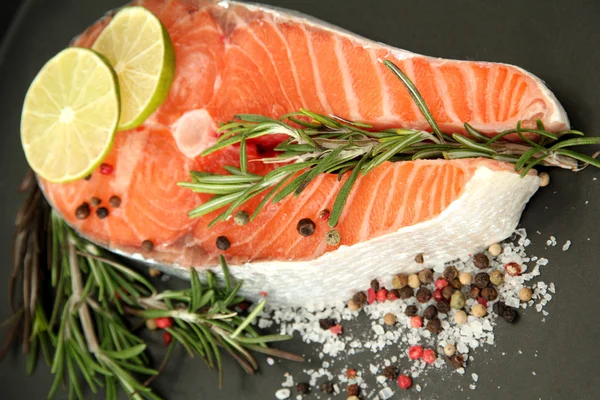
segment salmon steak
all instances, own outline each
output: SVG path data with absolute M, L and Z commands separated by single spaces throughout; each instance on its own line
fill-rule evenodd
M 386 279 L 398 273 L 416 271 L 424 267 L 414 260 L 421 253 L 427 266 L 470 255 L 513 234 L 524 207 L 541 183 L 534 169 L 522 178 L 511 164 L 484 158 L 385 162 L 356 180 L 337 225 L 342 242 L 332 246 L 326 236 L 330 229 L 322 210 L 330 210 L 348 175 L 319 174 L 298 197 L 288 196 L 278 203 L 268 202 L 252 222 L 239 227 L 232 218 L 208 226 L 221 209 L 193 219 L 187 213 L 211 199 L 211 194 L 196 193 L 176 183 L 189 180 L 190 171 L 226 174 L 224 166 L 240 166 L 239 146 L 231 146 L 202 157 L 201 152 L 217 142 L 219 124 L 232 120 L 235 114 L 255 114 L 276 118 L 303 108 L 318 113 L 363 122 L 382 129 L 391 127 L 426 130 L 430 127 L 405 87 L 381 62 L 390 59 L 414 82 L 443 133 L 465 134 L 465 121 L 488 137 L 521 124 L 533 128 L 540 119 L 547 131 L 556 132 L 569 128 L 569 121 L 559 102 L 539 78 L 518 67 L 499 63 L 447 60 L 424 56 L 372 41 L 309 17 L 285 10 L 229 1 L 146 0 L 136 3 L 152 11 L 167 28 L 175 50 L 175 77 L 166 101 L 138 128 L 118 133 L 104 164 L 85 179 L 59 185 L 39 179 L 47 199 L 66 221 L 84 237 L 113 251 L 185 277 L 190 267 L 219 273 L 218 256 L 224 255 L 235 278 L 244 279 L 242 294 L 254 299 L 266 291 L 271 303 L 297 305 L 345 300 L 376 278 Z M 263 176 L 276 167 L 260 160 L 284 139 L 278 135 L 269 135 L 247 142 L 248 171 Z M 90 47 L 112 17 L 108 14 L 73 41 L 75 46 Z M 299 234 L 299 220 L 313 220 L 311 236 Z M 259 195 L 240 208 L 251 214 L 263 198 Z M 89 217 L 78 220 L 76 210 L 83 204 L 91 204 Z M 217 243 L 226 237 L 227 247 Z

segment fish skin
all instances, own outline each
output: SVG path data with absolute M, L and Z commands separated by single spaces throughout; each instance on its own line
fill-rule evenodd
M 115 252 L 185 275 L 186 267 L 214 268 L 219 253 L 214 244 L 215 235 L 224 233 L 233 237 L 244 231 L 229 221 L 217 224 L 211 231 L 205 227 L 215 214 L 191 221 L 185 213 L 211 197 L 177 187 L 175 182 L 185 180 L 190 169 L 224 173 L 223 165 L 238 165 L 237 149 L 230 148 L 203 158 L 198 154 L 215 140 L 217 123 L 231 118 L 234 113 L 258 113 L 276 117 L 304 106 L 321 113 L 333 112 L 345 118 L 366 121 L 380 127 L 396 126 L 424 129 L 428 125 L 397 79 L 379 63 L 384 57 L 398 63 L 418 86 L 444 131 L 463 132 L 462 118 L 471 116 L 471 124 L 488 135 L 515 125 L 523 117 L 532 125 L 534 117 L 542 117 L 548 130 L 559 131 L 570 126 L 564 110 L 540 79 L 519 68 L 504 64 L 447 60 L 423 56 L 368 40 L 313 18 L 265 6 L 223 1 L 146 0 L 138 3 L 156 12 L 168 29 L 174 43 L 178 69 L 168 99 L 139 129 L 119 133 L 107 161 L 115 166 L 114 175 L 102 177 L 96 170 L 91 180 L 58 185 L 40 181 L 48 200 L 81 235 Z M 386 187 L 385 174 L 395 176 L 400 164 L 386 163 L 358 181 L 352 196 L 356 196 L 358 206 L 346 210 L 337 228 L 342 232 L 342 247 L 334 250 L 323 245 L 324 227 L 311 239 L 279 233 L 274 236 L 292 238 L 268 249 L 262 237 L 240 249 L 241 240 L 232 240 L 232 249 L 225 253 L 234 275 L 245 280 L 244 293 L 253 299 L 260 290 L 268 289 L 271 301 L 298 305 L 310 301 L 343 300 L 353 291 L 364 288 L 370 279 L 419 268 L 411 263 L 417 249 L 429 255 L 430 262 L 441 262 L 463 256 L 509 236 L 515 228 L 525 205 L 540 183 L 534 173 L 522 179 L 511 170 L 513 166 L 488 160 L 433 160 L 426 163 L 450 166 L 472 163 L 458 187 L 437 209 L 431 198 L 438 194 L 414 190 L 413 206 L 430 203 L 425 219 L 403 213 L 408 204 L 395 204 L 398 223 L 379 218 L 377 224 L 360 220 L 361 213 L 392 204 L 395 192 L 388 190 L 384 205 L 374 206 L 372 198 L 380 193 L 363 194 L 366 187 L 373 191 Z M 260 92 L 249 90 L 253 75 L 236 78 L 236 58 L 251 48 L 264 59 L 260 67 L 279 80 Z M 121 196 L 121 206 L 103 220 L 76 220 L 72 211 L 90 196 Z M 260 212 L 258 226 L 279 214 L 277 222 L 293 233 L 294 222 L 308 209 L 301 208 L 297 216 L 292 202 L 300 200 L 289 198 Z M 265 47 L 261 53 L 260 31 L 245 32 L 262 24 L 275 33 L 265 36 L 279 38 L 278 44 L 291 40 L 311 55 L 311 65 L 296 62 L 297 53 Z M 250 171 L 263 175 L 273 167 L 256 161 L 264 149 L 276 145 L 278 138 L 248 144 Z M 531 108 L 511 116 L 514 100 L 499 108 L 496 99 L 534 92 Z M 110 19 L 110 14 L 75 40 L 73 44 L 89 47 Z M 463 88 L 467 101 L 460 110 L 446 94 L 460 89 L 467 75 L 477 84 Z M 335 54 L 344 72 L 328 76 L 319 60 L 330 54 Z M 355 77 L 370 61 L 370 74 L 363 79 L 379 85 L 373 96 Z M 311 215 L 330 205 L 341 183 L 337 183 L 311 210 Z M 519 80 L 510 96 L 495 81 L 500 75 L 504 81 Z M 140 253 L 140 242 L 153 239 L 156 249 L 152 254 Z M 328 178 L 322 177 L 304 192 L 317 195 Z M 291 66 L 288 70 L 276 70 L 274 58 Z M 254 95 L 239 102 L 239 91 L 247 90 Z M 443 78 L 455 72 L 463 77 L 455 81 Z M 485 96 L 470 96 L 479 84 Z M 443 90 L 427 90 L 442 81 Z M 472 193 L 480 193 L 486 200 L 475 200 Z M 436 175 L 429 172 L 426 178 L 434 182 Z M 457 216 L 471 225 L 462 226 Z M 471 75 L 465 74 L 466 67 L 472 67 Z M 316 89 L 303 91 L 303 84 Z M 198 76 L 208 77 L 206 81 L 197 81 Z M 352 54 L 341 62 L 341 55 Z M 248 47 L 234 47 L 241 42 Z

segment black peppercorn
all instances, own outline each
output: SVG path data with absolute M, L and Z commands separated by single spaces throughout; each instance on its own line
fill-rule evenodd
M 472 285 L 469 290 L 468 293 L 469 298 L 476 300 L 477 299 L 480 297 L 480 290 L 477 286 L 473 285 Z
M 416 298 L 417 296 L 417 301 L 420 303 L 425 303 L 431 299 L 432 295 L 432 293 L 428 288 L 424 287 L 420 287 L 417 291 Z
M 78 206 L 75 212 L 76 218 L 80 220 L 86 219 L 89 215 L 90 211 L 89 203 L 85 202 Z
M 335 393 L 334 392 L 333 382 L 328 381 L 321 384 L 320 387 L 321 392 L 329 394 Z
M 450 286 L 446 286 L 446 287 L 442 289 L 442 295 L 445 299 L 449 300 L 454 292 L 455 292 L 455 290 L 454 288 Z
M 426 284 L 432 283 L 433 281 L 433 273 L 431 269 L 426 268 L 418 272 L 418 277 L 421 283 Z
M 319 321 L 319 325 L 322 330 L 327 330 L 334 326 L 335 325 L 335 321 L 331 319 L 325 318 L 327 319 L 320 319 Z
M 449 282 L 451 282 L 457 278 L 458 276 L 458 271 L 456 267 L 454 266 L 448 266 L 444 271 L 443 275 L 445 279 Z
M 228 250 L 230 248 L 231 244 L 228 238 L 224 236 L 218 236 L 216 240 L 216 245 L 219 250 L 224 251 Z
M 100 199 L 97 197 L 93 197 L 90 199 L 90 203 L 93 207 L 97 207 L 100 203 L 101 205 L 101 199 Z
M 121 201 L 120 197 L 116 196 L 111 196 L 109 199 L 109 203 L 111 207 L 116 208 L 120 206 L 121 202 Z
M 513 307 L 505 306 L 504 310 L 503 311 L 502 316 L 505 321 L 509 323 L 514 323 L 516 320 L 518 316 L 517 310 Z
M 310 388 L 309 384 L 305 382 L 301 382 L 296 385 L 296 387 L 298 394 L 303 395 L 308 394 L 310 390 Z
M 419 264 L 423 264 L 424 262 L 424 257 L 423 253 L 420 253 L 415 256 L 415 262 Z
M 479 288 L 480 289 L 487 287 L 490 282 L 489 274 L 484 272 L 482 272 L 475 275 L 474 282 L 475 286 Z
M 145 251 L 152 251 L 154 248 L 154 243 L 150 240 L 144 240 L 141 244 L 142 249 Z
M 398 290 L 400 299 L 407 299 L 411 298 L 414 294 L 414 289 L 408 286 L 406 286 Z
M 493 311 L 500 316 L 502 316 L 506 307 L 505 303 L 500 301 L 497 301 L 493 306 Z
M 373 291 L 377 293 L 379 290 L 380 286 L 378 280 L 374 279 L 370 282 L 370 286 Z
M 315 231 L 316 227 L 315 223 L 310 219 L 308 218 L 303 218 L 298 222 L 297 227 L 298 232 L 303 236 L 306 237 L 313 235 Z
M 462 289 L 462 285 L 463 286 L 459 279 L 454 279 L 454 280 L 450 282 L 450 287 L 451 285 L 454 289 L 458 290 Z
M 489 259 L 486 255 L 482 253 L 479 253 L 474 255 L 473 260 L 473 264 L 479 269 L 485 269 L 489 267 Z
M 448 359 L 454 367 L 458 369 L 463 367 L 464 365 L 464 356 L 461 354 L 457 354 Z
M 366 302 L 367 301 L 367 297 L 365 293 L 363 292 L 358 292 L 353 296 L 352 300 L 358 305 L 362 307 Z
M 435 305 L 430 305 L 424 310 L 423 315 L 426 319 L 430 320 L 438 316 L 438 310 Z
M 91 179 L 92 175 L 90 174 L 86 176 L 85 175 L 84 180 L 89 181 Z
M 405 315 L 409 317 L 411 317 L 416 316 L 418 312 L 418 308 L 414 305 L 408 305 L 405 311 Z
M 437 318 L 433 318 L 427 322 L 426 329 L 430 332 L 434 334 L 439 334 L 443 329 L 441 323 L 441 321 Z
M 387 378 L 389 380 L 394 380 L 397 378 L 398 374 L 397 368 L 395 366 L 392 365 L 386 366 L 383 371 L 383 376 Z
M 109 214 L 109 212 L 107 208 L 104 207 L 100 207 L 96 209 L 96 214 L 98 218 L 102 219 L 106 218 Z
M 481 290 L 481 295 L 485 300 L 489 301 L 493 301 L 497 299 L 498 298 L 498 294 L 497 290 L 493 287 L 487 287 Z
M 451 308 L 449 302 L 443 301 L 441 301 L 437 303 L 437 309 L 439 313 L 443 313 L 445 314 L 449 312 Z
M 360 389 L 358 385 L 356 384 L 352 384 L 347 386 L 347 390 L 348 396 L 357 396 L 359 393 Z

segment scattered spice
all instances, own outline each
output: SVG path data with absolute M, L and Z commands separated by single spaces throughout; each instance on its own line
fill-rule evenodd
M 359 400 L 361 399 L 357 396 L 351 396 L 346 399 L 347 400 Z
M 158 329 L 155 319 L 150 318 L 152 319 L 147 319 L 145 322 L 146 328 L 151 331 L 154 331 Z
M 370 283 L 370 285 L 371 289 L 375 292 L 378 292 L 380 288 L 379 281 L 377 279 L 373 279 Z
M 544 172 L 543 172 L 538 175 L 538 176 L 540 179 L 540 187 L 544 187 L 548 186 L 550 182 L 550 178 L 548 173 Z
M 489 245 L 488 251 L 494 258 L 502 253 L 502 247 L 499 243 L 495 243 L 490 246 Z
M 360 390 L 359 386 L 356 384 L 352 384 L 347 386 L 347 392 L 349 396 L 356 396 L 359 394 Z
M 298 393 L 298 394 L 303 395 L 308 394 L 310 390 L 310 387 L 308 383 L 304 382 L 301 382 L 296 385 L 296 389 Z
M 415 360 L 419 359 L 423 356 L 424 350 L 422 346 L 418 345 L 412 345 L 408 350 L 408 355 L 410 359 Z
M 224 251 L 228 250 L 230 248 L 231 244 L 229 240 L 226 236 L 218 236 L 216 240 L 216 246 L 219 250 Z
M 259 295 L 265 298 L 267 297 L 267 292 L 263 291 L 261 291 L 260 290 Z
M 480 295 L 481 290 L 476 286 L 474 285 L 469 289 L 468 294 L 469 298 L 476 300 L 477 299 L 481 296 Z
M 448 283 L 451 282 L 458 277 L 458 271 L 456 267 L 454 266 L 449 266 L 444 270 L 443 275 L 444 277 Z
M 85 202 L 78 206 L 75 212 L 76 218 L 80 220 L 86 219 L 89 215 L 90 211 L 89 203 Z
M 494 303 L 493 307 L 493 311 L 500 316 L 502 316 L 506 307 L 505 303 L 501 301 L 497 301 L 499 302 Z
M 410 298 L 414 295 L 414 291 L 411 287 L 407 286 L 404 287 L 398 290 L 399 296 L 399 298 L 405 300 Z
M 481 304 L 477 304 L 472 307 L 471 312 L 475 317 L 480 318 L 486 315 L 487 314 L 487 310 L 486 307 Z
M 412 274 L 408 276 L 408 286 L 409 286 L 414 289 L 420 287 L 421 283 L 417 274 Z
M 384 323 L 388 326 L 392 326 L 396 323 L 397 319 L 396 315 L 392 313 L 386 313 L 384 317 Z
M 111 164 L 103 163 L 100 166 L 100 173 L 104 175 L 109 175 L 112 173 L 114 169 L 112 165 Z
M 353 368 L 348 368 L 346 372 L 346 377 L 351 380 L 351 379 L 355 379 L 357 375 L 357 371 Z
M 415 256 L 415 262 L 419 264 L 423 264 L 424 262 L 424 257 L 423 253 L 420 253 Z
M 338 230 L 334 229 L 329 231 L 328 231 L 326 235 L 326 243 L 331 246 L 337 246 L 341 241 L 341 236 Z
M 511 262 L 505 265 L 505 269 L 508 274 L 512 276 L 517 276 L 521 274 L 522 270 L 520 265 L 514 262 Z
M 465 311 L 461 310 L 460 310 L 455 313 L 454 318 L 455 322 L 460 325 L 466 323 L 468 319 L 468 317 Z
M 437 359 L 437 353 L 432 349 L 426 349 L 423 354 L 423 361 L 428 364 L 433 364 Z
M 305 237 L 311 236 L 314 234 L 316 227 L 315 223 L 310 219 L 308 218 L 304 218 L 299 221 L 297 225 L 297 229 L 300 234 L 301 235 Z
M 402 274 L 398 274 L 393 277 L 392 282 L 392 286 L 397 289 L 401 289 L 408 285 L 408 278 L 406 275 Z
M 239 226 L 243 226 L 249 223 L 250 217 L 248 212 L 241 210 L 243 211 L 238 211 L 234 216 L 234 223 Z
M 450 360 L 451 364 L 456 368 L 458 369 L 464 367 L 464 356 L 461 354 L 457 354 L 450 358 Z
M 468 286 L 469 285 L 472 283 L 472 274 L 467 272 L 462 272 L 459 276 L 459 281 L 460 281 L 462 285 Z
M 169 328 L 172 327 L 173 323 L 173 319 L 169 317 L 160 317 L 155 319 L 156 324 L 158 328 L 163 329 Z
M 453 287 L 449 286 L 448 286 L 442 289 L 442 295 L 444 299 L 449 300 L 455 292 L 456 291 Z
M 473 256 L 473 264 L 479 269 L 485 269 L 489 267 L 490 263 L 489 258 L 483 253 L 478 253 Z
M 419 279 L 421 283 L 426 284 L 432 283 L 433 281 L 433 273 L 431 269 L 426 268 L 422 270 L 417 274 Z
M 451 310 L 450 303 L 446 301 L 441 301 L 437 303 L 437 308 L 439 313 L 443 313 L 445 314 L 449 312 Z
M 83 178 L 85 179 L 83 180 L 89 181 L 91 179 L 92 175 L 90 174 L 89 174 Z
M 144 240 L 141 244 L 142 249 L 145 251 L 152 251 L 154 248 L 154 243 L 150 240 Z
M 376 295 L 377 297 L 377 301 L 380 302 L 384 302 L 386 301 L 388 296 L 388 291 L 384 288 L 382 288 L 378 290 Z
M 440 302 L 444 300 L 444 297 L 442 293 L 442 290 L 438 289 L 435 289 L 433 293 L 433 297 L 436 302 Z
M 487 308 L 488 304 L 488 301 L 484 298 L 483 297 L 479 297 L 477 300 L 478 304 L 480 304 Z
M 398 299 L 399 299 L 399 290 L 397 289 L 393 289 L 388 292 L 388 294 L 387 299 L 390 301 L 394 301 Z
M 447 343 L 444 347 L 444 354 L 449 357 L 453 356 L 456 352 L 456 347 L 451 343 Z
M 319 320 L 319 325 L 322 330 L 327 330 L 336 325 L 336 322 L 333 320 L 328 318 L 324 318 Z
M 357 304 L 352 298 L 351 300 L 349 300 L 347 305 L 349 310 L 354 311 L 358 311 L 361 309 L 361 305 Z
M 411 326 L 414 328 L 421 328 L 423 325 L 423 320 L 421 316 L 413 316 L 411 319 Z
M 474 282 L 475 286 L 479 288 L 480 289 L 482 289 L 488 286 L 490 282 L 490 278 L 489 276 L 486 272 L 482 272 L 475 275 Z
M 455 289 L 458 290 L 462 289 L 462 285 L 463 286 L 459 279 L 457 278 L 450 282 L 450 286 Z
M 504 282 L 504 275 L 501 271 L 497 270 L 495 270 L 491 272 L 490 277 L 490 282 L 494 285 L 499 286 L 503 284 Z
M 487 301 L 493 301 L 497 299 L 498 297 L 498 291 L 493 287 L 487 287 L 482 290 L 481 291 L 481 297 L 482 297 Z
M 506 306 L 505 307 L 502 314 L 503 319 L 508 323 L 514 323 L 518 317 L 518 314 L 516 309 L 512 307 Z
M 403 389 L 407 389 L 411 387 L 412 386 L 412 382 L 411 378 L 404 374 L 403 374 L 398 377 L 397 382 L 400 388 L 401 387 Z
M 149 268 L 149 272 L 148 270 L 150 277 L 156 278 L 162 275 L 161 271 L 155 268 Z
M 353 297 L 352 299 L 355 303 L 361 307 L 366 303 L 367 299 L 367 297 L 365 293 L 361 291 L 362 292 L 357 292 Z
M 443 330 L 441 322 L 438 318 L 434 318 L 430 320 L 429 320 L 426 326 L 426 329 L 430 332 L 434 334 L 438 334 Z
M 428 302 L 431 299 L 432 295 L 431 291 L 426 287 L 420 287 L 417 292 L 416 297 L 418 302 L 420 303 L 424 303 Z
M 526 302 L 530 301 L 532 299 L 533 293 L 531 289 L 527 287 L 523 287 L 520 291 L 519 293 L 519 297 L 521 301 Z
M 339 324 L 337 324 L 333 326 L 328 330 L 336 336 L 341 334 L 343 330 L 343 327 Z
M 424 310 L 423 315 L 423 317 L 426 319 L 430 320 L 434 318 L 438 315 L 438 310 L 435 305 L 430 305 Z
M 441 290 L 448 286 L 449 286 L 449 282 L 446 280 L 442 278 L 438 278 L 435 282 L 434 284 L 436 287 L 437 288 Z
M 93 207 L 97 207 L 100 203 L 101 205 L 101 199 L 100 199 L 97 197 L 93 197 L 90 199 L 90 203 Z
M 171 333 L 167 332 L 163 332 L 162 336 L 163 338 L 163 343 L 166 348 L 172 341 L 172 337 Z
M 331 212 L 327 209 L 324 209 L 319 212 L 319 218 L 324 221 L 328 221 L 330 217 Z
M 327 382 L 323 382 L 320 386 L 320 391 L 323 393 L 331 394 L 334 393 L 334 387 L 332 382 L 330 381 L 325 381 Z
M 376 295 L 375 291 L 371 288 L 369 288 L 367 292 L 367 303 L 370 304 L 371 304 L 376 301 Z
M 392 365 L 388 365 L 390 366 L 385 367 L 383 371 L 383 376 L 384 376 L 389 380 L 394 380 L 397 378 L 398 374 L 398 372 L 396 366 Z
M 410 305 L 406 307 L 405 311 L 405 315 L 409 317 L 413 317 L 417 315 L 418 311 L 418 308 L 414 305 Z
M 107 208 L 104 207 L 100 207 L 96 209 L 96 214 L 98 218 L 102 219 L 106 218 L 109 214 L 109 212 Z
M 121 202 L 121 198 L 115 195 L 114 195 L 109 198 L 109 205 L 114 208 L 118 208 L 120 206 Z

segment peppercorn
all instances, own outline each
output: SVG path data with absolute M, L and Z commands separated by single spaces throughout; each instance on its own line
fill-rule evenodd
M 361 307 L 366 303 L 367 299 L 367 297 L 365 293 L 361 291 L 355 294 L 352 299 L 355 303 Z
M 438 318 L 434 318 L 430 320 L 429 320 L 426 326 L 426 329 L 430 332 L 434 334 L 439 334 L 443 329 L 441 323 L 441 322 Z
M 424 352 L 423 357 L 423 361 L 428 364 L 433 364 L 437 359 L 437 353 L 432 349 L 426 349 Z
M 438 289 L 435 289 L 433 293 L 433 297 L 436 302 L 439 302 L 444 300 L 443 293 L 442 295 L 442 290 Z
M 249 221 L 250 217 L 248 212 L 244 211 L 238 211 L 234 216 L 234 223 L 239 226 L 241 226 L 246 225 Z
M 477 304 L 472 307 L 471 312 L 473 316 L 480 318 L 486 315 L 487 314 L 487 310 L 486 307 L 481 304 Z
M 467 272 L 462 272 L 459 276 L 459 280 L 461 283 L 461 284 L 466 286 L 471 284 L 472 282 L 472 274 Z
M 388 326 L 393 326 L 396 322 L 397 318 L 396 318 L 395 314 L 391 313 L 386 313 L 384 317 L 384 323 Z
M 420 303 L 425 303 L 431 299 L 432 295 L 431 291 L 428 288 L 424 287 L 420 287 L 417 292 L 416 295 L 417 301 Z
M 92 175 L 90 174 L 89 174 L 83 178 L 85 179 L 83 180 L 89 181 L 91 179 Z
M 455 291 L 452 295 L 450 300 L 450 304 L 451 308 L 459 310 L 463 308 L 465 304 L 466 300 L 466 299 L 463 293 L 459 291 Z
M 327 318 L 323 319 L 320 319 L 319 321 L 319 325 L 322 330 L 327 330 L 334 326 L 336 324 L 334 320 Z
M 408 350 L 408 354 L 409 358 L 413 360 L 417 360 L 421 358 L 423 354 L 424 350 L 422 346 L 418 345 L 412 345 Z
M 224 251 L 228 250 L 230 248 L 231 244 L 228 238 L 224 236 L 218 236 L 216 240 L 216 245 L 219 250 Z
M 449 357 L 453 356 L 456 352 L 456 349 L 454 345 L 450 343 L 449 343 L 444 346 L 444 354 Z
M 431 269 L 426 268 L 418 272 L 418 277 L 421 283 L 426 284 L 432 283 L 433 281 L 433 273 Z
M 357 396 L 359 393 L 360 389 L 358 385 L 356 384 L 352 384 L 347 386 L 347 392 L 349 396 Z
M 377 298 L 377 296 L 375 292 L 372 288 L 369 288 L 367 291 L 367 303 L 370 304 L 371 304 L 375 302 Z
M 489 258 L 483 253 L 479 253 L 474 255 L 473 260 L 473 264 L 479 269 L 485 269 L 489 267 Z
M 504 267 L 507 273 L 512 276 L 517 276 L 521 274 L 522 270 L 520 265 L 514 262 L 513 262 L 506 264 Z
M 418 308 L 414 305 L 411 305 L 407 306 L 405 311 L 405 315 L 409 317 L 413 317 L 417 315 L 418 311 Z
M 498 298 L 498 294 L 497 290 L 493 287 L 487 287 L 482 290 L 481 291 L 481 297 L 488 301 L 493 301 L 497 299 Z
M 172 339 L 172 334 L 169 332 L 165 331 L 162 335 L 163 341 L 163 345 L 166 347 L 171 343 Z
M 359 400 L 361 399 L 357 396 L 351 396 L 346 399 L 347 400 Z
M 78 206 L 75 212 L 76 218 L 80 220 L 86 219 L 89 215 L 90 211 L 89 203 L 85 202 Z
M 109 202 L 110 206 L 114 208 L 118 208 L 120 206 L 121 202 L 121 198 L 117 196 L 114 195 L 109 198 Z
M 449 285 L 448 281 L 443 278 L 438 278 L 435 282 L 434 284 L 436 288 L 442 290 Z
M 462 310 L 460 310 L 455 313 L 454 318 L 455 322 L 460 325 L 466 323 L 468 318 L 466 312 Z
M 399 290 L 397 289 L 391 289 L 388 293 L 388 300 L 393 301 L 399 299 Z
M 102 219 L 106 218 L 109 214 L 109 212 L 107 208 L 104 207 L 100 207 L 96 209 L 96 214 L 98 218 Z
M 315 223 L 310 219 L 308 218 L 303 218 L 298 222 L 297 227 L 298 232 L 303 236 L 306 237 L 313 235 L 315 231 L 316 227 Z
M 100 166 L 100 170 L 101 174 L 106 175 L 108 175 L 112 173 L 114 168 L 113 167 L 111 164 L 103 163 Z
M 495 270 L 490 273 L 490 282 L 494 285 L 498 286 L 503 284 L 504 282 L 504 275 L 501 271 L 497 270 Z
M 430 320 L 434 318 L 438 315 L 438 310 L 435 305 L 430 305 L 424 310 L 423 315 L 426 319 Z
M 411 287 L 407 286 L 404 287 L 398 290 L 399 294 L 399 298 L 405 300 L 410 298 L 414 295 L 414 291 Z
M 310 388 L 309 384 L 305 382 L 301 382 L 296 385 L 296 387 L 298 394 L 303 395 L 308 394 L 310 390 Z
M 334 393 L 334 387 L 332 382 L 328 381 L 324 382 L 320 385 L 320 391 L 324 393 L 330 394 Z
M 149 268 L 148 272 L 150 276 L 151 277 L 156 278 L 162 275 L 161 271 L 155 268 Z
M 352 298 L 351 300 L 349 300 L 347 305 L 349 310 L 352 311 L 359 311 L 361 308 L 361 306 L 356 303 Z
M 348 379 L 355 379 L 357 375 L 357 371 L 353 368 L 348 368 L 345 374 Z
M 444 299 L 449 300 L 452 296 L 454 294 L 455 290 L 453 287 L 449 286 L 446 286 L 442 291 L 442 295 Z
M 158 327 L 156 323 L 156 320 L 151 318 L 152 319 L 147 319 L 145 322 L 146 328 L 151 331 L 154 331 L 159 328 Z
M 508 323 L 514 323 L 518 317 L 518 314 L 516 309 L 512 307 L 506 306 L 505 305 L 505 309 L 503 311 L 502 316 L 504 320 Z
M 100 199 L 97 197 L 91 197 L 90 202 L 90 204 L 94 207 L 96 207 L 101 204 L 101 199 Z
M 142 249 L 145 251 L 152 251 L 154 248 L 154 243 L 150 240 L 144 240 L 141 244 Z
M 409 286 L 414 289 L 419 287 L 421 283 L 419 279 L 417 274 L 412 274 L 408 276 L 408 286 Z
M 324 221 L 325 221 L 329 220 L 331 212 L 327 209 L 324 209 L 319 212 L 319 218 Z
M 487 308 L 488 304 L 488 302 L 485 298 L 481 297 L 480 296 L 477 300 L 477 302 Z
M 398 374 L 397 368 L 395 366 L 392 365 L 386 366 L 383 371 L 383 376 L 387 378 L 389 380 L 394 380 L 397 378 Z
M 384 302 L 387 300 L 388 296 L 388 291 L 384 288 L 380 288 L 378 292 L 377 290 L 376 297 L 377 301 L 380 302 Z
M 341 241 L 341 236 L 338 230 L 334 229 L 329 231 L 328 231 L 326 235 L 326 243 L 331 246 L 337 246 Z
M 474 283 L 477 288 L 481 289 L 487 287 L 490 282 L 489 274 L 486 273 L 486 272 L 482 272 L 475 275 Z
M 519 293 L 519 297 L 521 301 L 526 302 L 530 301 L 532 298 L 533 293 L 531 289 L 527 287 L 523 287 L 520 291 Z
M 476 299 L 480 297 L 480 291 L 481 291 L 478 287 L 473 285 L 469 290 L 468 293 L 469 298 L 476 300 Z
M 392 286 L 397 289 L 401 289 L 408 285 L 408 278 L 406 275 L 402 274 L 398 274 L 393 277 L 392 282 Z
M 420 253 L 415 256 L 415 262 L 419 264 L 423 264 L 424 262 L 424 257 L 423 253 Z
M 421 328 L 423 325 L 423 320 L 421 316 L 413 316 L 410 321 L 412 327 L 415 328 Z
M 403 374 L 398 377 L 397 382 L 400 388 L 401 387 L 403 389 L 407 389 L 411 387 L 412 385 L 412 379 L 408 376 L 404 374 Z
M 373 291 L 377 293 L 379 291 L 380 287 L 378 280 L 374 279 L 370 282 L 370 286 L 373 290 Z
M 454 266 L 448 266 L 444 271 L 443 275 L 445 279 L 449 282 L 451 282 L 458 277 L 458 271 L 456 267 Z
M 550 178 L 548 173 L 544 172 L 543 172 L 538 175 L 538 176 L 540 179 L 540 187 L 544 187 L 548 186 L 550 182 Z
M 464 356 L 461 354 L 456 354 L 450 358 L 450 361 L 453 366 L 458 369 L 463 367 L 464 365 Z
M 457 278 L 450 282 L 450 286 L 457 290 L 458 290 L 462 289 L 462 285 L 463 286 L 459 279 Z
M 497 301 L 493 306 L 493 311 L 500 316 L 502 316 L 506 307 L 505 303 L 500 301 Z
M 448 313 L 451 309 L 449 302 L 445 301 L 441 301 L 437 303 L 437 308 L 439 313 L 444 313 L 444 314 Z
M 502 248 L 500 244 L 496 243 L 495 243 L 488 247 L 488 252 L 494 257 L 498 256 L 502 252 Z

